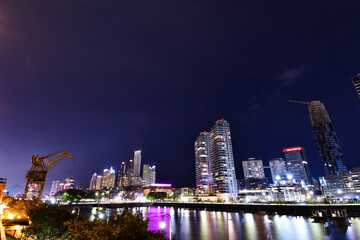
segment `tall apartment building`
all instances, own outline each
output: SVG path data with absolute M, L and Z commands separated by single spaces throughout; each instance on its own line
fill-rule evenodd
M 218 120 L 212 128 L 209 135 L 210 139 L 210 150 L 211 168 L 213 179 L 213 183 L 214 193 L 225 198 L 236 198 L 238 193 L 237 191 L 237 187 L 235 170 L 233 153 L 229 123 L 223 119 L 222 120 Z
M 262 160 L 258 160 L 254 158 L 250 158 L 245 161 L 242 161 L 244 176 L 245 180 L 251 178 L 261 179 L 265 178 L 265 175 L 263 166 L 263 162 Z
M 124 162 L 122 162 L 121 165 L 118 175 L 118 186 L 120 189 L 125 186 L 126 176 L 126 163 Z
M 194 144 L 195 150 L 195 164 L 196 182 L 196 186 L 198 190 L 201 194 L 213 194 L 212 187 L 212 174 L 211 170 L 210 149 L 210 138 L 208 132 L 201 132 L 197 138 Z
M 288 173 L 291 175 L 294 182 L 300 184 L 304 185 L 308 185 L 312 183 L 312 179 L 310 173 L 308 164 L 305 151 L 303 147 L 290 147 L 292 148 L 287 148 L 283 149 L 285 156 L 287 168 Z
M 134 152 L 134 163 L 133 176 L 136 177 L 140 177 L 141 163 L 141 150 L 138 150 Z
M 360 98 L 360 72 L 358 75 L 352 78 L 352 81 L 355 88 Z
M 58 180 L 54 181 L 52 181 L 52 183 L 50 193 L 50 194 L 48 195 L 53 196 L 58 192 L 60 181 Z
M 103 183 L 102 179 L 102 175 L 100 173 L 98 176 L 97 174 L 96 184 L 96 188 L 94 189 L 99 190 L 103 189 L 102 188 L 102 181 Z
M 74 186 L 75 180 L 72 176 L 70 177 L 65 179 L 64 190 L 70 189 L 74 189 Z
M 154 164 L 153 166 L 149 168 L 150 174 L 150 182 L 148 183 L 152 184 L 156 183 L 156 169 Z
M 91 178 L 89 186 L 90 191 L 91 190 L 95 190 L 96 188 L 97 174 L 98 173 L 94 173 Z
M 315 138 L 320 155 L 324 164 L 325 175 L 335 175 L 339 171 L 345 171 L 346 169 L 344 164 L 343 157 L 340 145 L 334 127 L 324 106 L 324 104 L 319 101 L 313 101 L 308 104 L 312 126 Z
M 272 178 L 274 184 L 282 180 L 288 179 L 287 178 L 287 169 L 285 160 L 282 158 L 276 158 L 269 161 L 269 162 Z

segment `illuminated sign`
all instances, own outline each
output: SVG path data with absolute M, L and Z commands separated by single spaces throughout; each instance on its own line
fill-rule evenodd
M 156 183 L 152 183 L 148 185 L 151 185 L 149 186 L 156 187 L 171 187 L 171 184 Z
M 283 153 L 284 152 L 299 151 L 304 149 L 301 147 L 291 147 L 293 148 L 289 148 L 283 149 Z

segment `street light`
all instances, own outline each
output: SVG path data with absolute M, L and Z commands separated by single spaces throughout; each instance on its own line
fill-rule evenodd
M 171 240 L 171 236 L 172 238 L 171 233 L 171 217 L 170 215 L 166 213 L 167 214 L 164 214 L 162 218 L 162 222 L 160 222 L 159 226 L 161 226 L 159 227 L 163 229 L 167 226 L 166 225 L 164 221 L 165 216 L 169 216 L 170 219 L 169 224 L 169 232 L 170 240 Z

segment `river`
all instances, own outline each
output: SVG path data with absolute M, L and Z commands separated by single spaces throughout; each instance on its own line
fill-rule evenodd
M 170 225 L 172 234 L 176 234 L 177 238 L 187 240 L 204 240 L 243 239 L 260 240 L 267 239 L 282 240 L 343 239 L 355 240 L 360 238 L 360 218 L 350 218 L 352 225 L 336 223 L 327 227 L 322 223 L 315 223 L 313 219 L 306 217 L 279 215 L 265 215 L 245 213 L 197 210 L 193 210 L 180 208 L 176 209 L 168 207 L 148 207 L 132 208 L 133 212 L 140 211 L 144 218 L 149 218 L 149 229 L 158 230 L 164 214 L 168 214 L 172 217 L 165 216 L 164 220 L 165 224 L 165 230 L 169 236 Z M 106 209 L 104 216 L 111 214 L 114 209 Z M 96 208 L 93 209 L 87 213 L 90 215 L 96 213 Z

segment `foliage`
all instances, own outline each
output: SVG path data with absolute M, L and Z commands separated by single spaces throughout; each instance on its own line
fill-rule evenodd
M 147 195 L 147 199 L 150 200 L 159 199 L 161 200 L 166 198 L 167 196 L 168 195 L 164 192 L 151 192 Z
M 120 213 L 114 211 L 112 215 L 106 220 L 103 220 L 96 218 L 93 222 L 88 219 L 73 219 L 65 223 L 68 228 L 70 232 L 68 239 L 71 240 L 85 240 L 89 239 L 96 240 L 111 240 L 115 239 L 120 240 L 134 240 L 138 239 L 151 240 L 163 240 L 167 239 L 164 231 L 156 230 L 158 231 L 148 230 L 148 219 L 144 220 L 140 213 L 135 214 L 131 214 L 126 208 L 124 211 Z M 173 239 L 176 239 L 174 235 Z
M 53 239 L 57 238 L 66 237 L 68 233 L 68 229 L 64 224 L 65 222 L 75 218 L 75 216 L 71 214 L 69 207 L 58 205 L 51 205 L 40 203 L 42 202 L 31 201 L 26 204 L 26 212 L 28 216 L 31 223 L 28 228 L 24 230 L 24 235 L 39 240 Z
M 7 211 L 15 215 L 25 215 L 26 213 L 26 201 L 24 200 L 18 200 L 11 197 L 6 197 L 4 198 L 2 203 L 6 205 L 8 207 Z
M 68 189 L 66 190 L 61 191 L 57 193 L 56 192 L 56 197 L 62 201 L 63 202 L 72 201 L 70 202 L 76 201 L 80 201 L 80 199 L 86 196 L 86 192 L 82 191 L 84 190 L 72 189 Z

